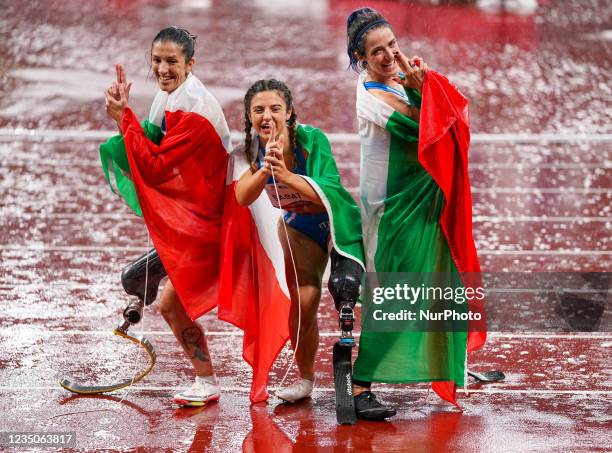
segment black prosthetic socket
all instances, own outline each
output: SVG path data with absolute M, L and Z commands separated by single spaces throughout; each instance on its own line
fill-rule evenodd
M 156 249 L 152 250 L 144 254 L 124 268 L 121 277 L 122 285 L 127 294 L 138 297 L 138 301 L 130 303 L 124 311 L 124 318 L 132 324 L 136 324 L 141 320 L 142 314 L 143 306 L 152 304 L 156 300 L 159 285 L 161 280 L 167 275 Z M 148 274 L 147 271 L 147 262 L 148 264 Z M 145 290 L 146 292 L 146 301 L 145 298 Z
M 347 306 L 353 308 L 358 300 L 363 272 L 362 267 L 355 261 L 341 255 L 334 249 L 330 253 L 331 263 L 331 273 L 328 284 L 329 290 L 334 300 L 336 310 L 341 311 L 342 308 Z

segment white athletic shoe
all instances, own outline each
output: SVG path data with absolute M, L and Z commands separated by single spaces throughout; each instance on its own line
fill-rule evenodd
M 285 401 L 291 403 L 293 403 L 301 399 L 306 398 L 311 396 L 314 388 L 314 381 L 308 380 L 302 378 L 293 384 L 277 392 L 276 396 Z
M 220 395 L 217 378 L 215 376 L 204 377 L 196 377 L 195 383 L 188 389 L 175 395 L 173 399 L 178 404 L 182 406 L 203 406 L 209 402 L 219 400 Z

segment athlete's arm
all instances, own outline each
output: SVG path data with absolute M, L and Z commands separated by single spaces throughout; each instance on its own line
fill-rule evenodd
M 323 206 L 323 203 L 317 193 L 309 183 L 302 177 L 290 171 L 286 167 L 282 151 L 282 148 L 273 147 L 268 149 L 265 158 L 267 163 L 272 167 L 274 176 L 276 180 L 285 184 L 299 193 L 305 198 L 318 205 Z
M 405 102 L 392 93 L 383 90 L 377 89 L 370 89 L 369 92 L 374 96 L 380 99 L 390 106 L 395 110 L 400 113 L 412 119 L 417 122 L 419 121 L 420 111 L 418 107 L 409 105 Z
M 263 190 L 270 175 L 269 169 L 266 164 L 253 173 L 249 169 L 241 176 L 236 185 L 235 192 L 238 203 L 243 206 L 247 206 L 254 202 L 259 196 Z

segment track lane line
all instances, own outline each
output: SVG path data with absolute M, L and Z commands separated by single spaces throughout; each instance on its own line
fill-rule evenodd
M 579 334 L 575 333 L 559 334 L 537 333 L 531 333 L 487 332 L 488 339 L 511 339 L 515 338 L 522 339 L 557 339 L 570 340 L 574 339 L 583 340 L 605 340 L 612 339 L 612 333 Z M 112 329 L 104 330 L 50 330 L 46 331 L 40 330 L 28 330 L 8 328 L 9 329 L 0 329 L 0 336 L 4 335 L 11 336 L 55 336 L 59 337 L 69 335 L 98 336 L 107 336 L 112 334 Z M 243 331 L 206 331 L 205 334 L 212 337 L 216 336 L 221 337 L 243 337 Z M 147 336 L 173 336 L 172 331 L 141 331 L 134 327 L 137 334 Z M 339 332 L 320 332 L 320 337 L 331 338 L 339 337 Z M 358 332 L 353 335 L 358 338 L 361 334 Z
M 471 144 L 488 143 L 570 143 L 584 142 L 589 143 L 612 143 L 612 134 L 598 133 L 567 134 L 552 132 L 550 133 L 471 133 Z M 31 129 L 17 127 L 19 128 L 0 128 L 0 139 L 13 139 L 17 138 L 25 140 L 51 139 L 56 140 L 72 140 L 76 139 L 87 140 L 105 140 L 117 134 L 117 130 L 86 130 L 64 129 Z M 359 143 L 359 134 L 350 132 L 331 132 L 326 134 L 331 143 Z M 231 140 L 236 141 L 241 141 L 245 133 L 238 131 L 231 131 Z
M 94 213 L 90 212 L 78 213 L 74 212 L 64 213 L 26 212 L 21 212 L 16 216 L 14 210 L 0 207 L 0 212 L 7 211 L 4 215 L 16 219 L 31 219 L 29 218 L 44 219 L 73 220 L 77 219 L 86 220 L 114 220 L 131 221 L 135 224 L 144 225 L 143 220 L 128 211 L 121 213 L 114 212 L 110 213 Z M 574 222 L 612 222 L 612 216 L 510 216 L 497 216 L 477 215 L 472 218 L 474 223 L 489 222 L 539 222 L 543 223 L 552 222 L 559 222 L 563 223 Z
M 54 245 L 50 246 L 42 244 L 23 245 L 4 244 L 0 246 L 0 251 L 31 251 L 54 252 L 81 252 L 116 253 L 129 252 L 142 253 L 142 247 L 128 246 L 58 246 Z M 560 249 L 554 250 L 499 250 L 479 249 L 479 255 L 502 256 L 511 256 L 515 255 L 524 256 L 558 255 L 603 256 L 612 256 L 612 251 L 602 250 L 583 250 L 579 249 L 569 250 Z
M 487 389 L 469 389 L 466 391 L 462 388 L 457 387 L 457 392 L 465 394 L 522 394 L 545 395 L 565 394 L 570 395 L 612 395 L 612 390 L 564 390 L 542 389 L 507 389 L 491 387 Z M 46 391 L 60 390 L 64 393 L 71 395 L 71 393 L 58 386 L 0 386 L 0 391 L 9 392 Z M 409 394 L 416 393 L 429 393 L 430 389 L 399 389 L 396 387 L 390 388 L 381 383 L 377 383 L 376 390 L 377 393 Z M 184 389 L 184 386 L 177 387 L 171 386 L 132 386 L 130 391 L 155 392 L 163 392 L 174 391 Z M 221 391 L 230 392 L 249 393 L 251 389 L 247 387 L 227 386 L 221 386 Z M 315 387 L 315 395 L 317 392 L 328 393 L 335 392 L 334 387 Z M 281 388 L 276 387 L 268 387 L 269 391 L 273 392 Z M 122 392 L 113 392 L 112 395 L 121 395 Z M 223 375 L 219 379 L 223 381 Z

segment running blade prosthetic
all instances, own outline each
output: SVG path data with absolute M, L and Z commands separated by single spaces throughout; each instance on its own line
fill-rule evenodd
M 126 321 L 120 326 L 112 331 L 114 334 L 129 340 L 141 346 L 147 352 L 149 359 L 149 363 L 146 369 L 130 378 L 112 384 L 104 385 L 91 386 L 75 383 L 70 380 L 65 378 L 60 381 L 60 386 L 69 391 L 78 394 L 96 394 L 112 392 L 132 385 L 145 377 L 154 367 L 156 360 L 156 354 L 152 345 L 147 339 L 139 335 L 132 335 L 127 332 L 130 323 Z
M 348 306 L 343 306 L 340 310 L 340 327 L 342 331 L 341 338 L 333 345 L 333 364 L 337 423 L 343 425 L 350 425 L 355 424 L 357 420 L 356 416 L 353 392 L 352 367 L 352 349 L 355 345 L 354 339 L 352 335 L 354 316 L 352 307 Z

